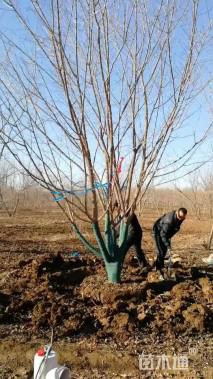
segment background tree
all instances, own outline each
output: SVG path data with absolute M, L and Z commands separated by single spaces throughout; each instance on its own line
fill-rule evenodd
M 203 188 L 204 191 L 206 196 L 206 200 L 209 211 L 209 216 L 212 220 L 213 216 L 213 178 L 212 171 L 208 171 L 206 175 L 205 176 L 203 175 L 201 176 L 202 180 Z M 212 249 L 211 248 L 213 236 L 213 225 L 212 225 L 207 245 L 208 250 Z
M 209 79 L 207 73 L 202 75 L 206 60 L 205 49 L 211 39 L 211 21 L 207 18 L 204 24 L 198 0 L 181 1 L 111 0 L 76 0 L 68 1 L 49 0 L 45 1 L 29 0 L 25 4 L 11 0 L 3 0 L 5 14 L 14 26 L 13 32 L 1 28 L 1 48 L 4 52 L 4 59 L 1 65 L 0 94 L 2 122 L 7 124 L 1 136 L 2 141 L 9 136 L 8 150 L 32 178 L 49 191 L 59 191 L 53 196 L 59 196 L 58 205 L 65 213 L 77 235 L 89 250 L 103 258 L 109 281 L 119 282 L 125 253 L 125 247 L 129 218 L 152 181 L 169 177 L 175 172 L 183 170 L 184 174 L 193 153 L 207 136 L 209 127 L 186 128 L 189 112 L 196 97 L 200 95 Z M 98 246 L 93 245 L 84 235 L 82 226 L 84 222 L 92 226 Z M 114 199 L 118 202 L 120 210 L 119 220 L 113 210 Z M 118 240 L 114 230 L 120 225 Z
M 182 189 L 175 185 L 175 188 L 183 197 L 184 198 L 188 200 L 190 205 L 192 208 L 194 214 L 197 219 L 200 219 L 203 206 L 203 204 L 201 198 L 202 189 L 201 185 L 201 181 L 200 172 L 197 170 L 191 174 L 187 177 L 189 186 L 187 189 Z
M 0 145 L 0 209 L 2 209 L 6 212 L 9 217 L 13 216 L 16 212 L 18 205 L 19 201 L 19 197 L 17 197 L 15 192 L 15 198 L 10 196 L 12 194 L 9 194 L 10 200 L 10 206 L 8 203 L 8 193 L 11 189 L 11 184 L 15 184 L 10 181 L 14 179 L 15 179 L 15 173 L 14 166 L 7 161 L 4 156 L 4 152 L 5 152 L 8 141 L 7 137 L 6 139 L 1 140 Z M 0 130 L 0 133 L 3 134 L 5 123 L 2 123 Z

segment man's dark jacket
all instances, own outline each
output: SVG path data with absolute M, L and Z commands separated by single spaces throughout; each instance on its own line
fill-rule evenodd
M 180 229 L 180 225 L 181 227 L 182 220 L 179 220 L 176 215 L 176 211 L 173 211 L 166 214 L 165 214 L 156 221 L 153 227 L 153 232 L 156 234 L 160 234 L 162 241 L 163 242 L 165 246 L 170 247 L 170 240 Z
M 141 238 L 142 234 L 142 229 L 138 220 L 138 219 L 134 212 L 131 217 L 130 217 L 128 229 L 128 236 L 135 236 L 137 238 Z

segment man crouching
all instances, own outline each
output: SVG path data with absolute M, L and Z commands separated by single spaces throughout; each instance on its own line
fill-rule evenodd
M 180 229 L 181 224 L 185 220 L 187 213 L 187 209 L 182 207 L 175 211 L 175 210 L 166 214 L 165 214 L 156 221 L 153 226 L 153 235 L 156 247 L 157 253 L 156 266 L 156 270 L 159 271 L 159 278 L 164 280 L 164 262 L 168 249 L 171 249 L 171 239 Z

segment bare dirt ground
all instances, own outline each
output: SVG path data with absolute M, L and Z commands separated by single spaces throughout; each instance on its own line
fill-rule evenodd
M 111 285 L 106 282 L 104 268 L 102 262 L 87 252 L 70 231 L 70 226 L 59 211 L 20 211 L 12 220 L 0 215 L 0 379 L 24 378 L 31 379 L 33 374 L 33 357 L 39 346 L 49 343 L 52 327 L 54 331 L 54 348 L 58 353 L 60 362 L 71 368 L 72 378 L 168 378 L 209 379 L 213 378 L 213 277 L 204 275 L 191 275 L 191 266 L 202 266 L 202 257 L 209 255 L 204 246 L 212 224 L 210 220 L 195 220 L 189 217 L 179 234 L 173 240 L 173 249 L 183 260 L 175 269 L 177 281 L 160 282 L 153 271 L 146 275 L 142 274 L 134 257 L 134 252 L 129 252 L 126 260 L 121 285 Z M 150 261 L 154 259 L 154 247 L 151 235 L 152 222 L 160 215 L 145 213 L 142 222 L 144 230 L 144 249 Z M 139 366 L 139 357 L 141 353 L 159 363 L 157 356 L 164 355 L 169 358 L 164 371 L 162 366 L 152 371 L 142 370 L 142 355 Z M 174 358 L 188 356 L 188 369 L 183 370 L 173 367 Z M 78 251 L 80 256 L 72 256 L 72 251 Z

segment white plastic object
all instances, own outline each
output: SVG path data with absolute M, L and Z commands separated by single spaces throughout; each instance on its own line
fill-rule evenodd
M 55 351 L 51 350 L 49 353 L 47 358 L 44 358 L 46 356 L 41 356 L 37 353 L 35 354 L 34 359 L 34 379 L 46 379 L 46 376 L 48 372 L 58 366 L 57 359 L 57 355 Z M 45 363 L 40 363 L 45 359 Z
M 71 379 L 71 375 L 70 370 L 66 367 L 62 366 L 58 366 L 49 371 L 46 376 L 46 379 Z
M 208 265 L 213 265 L 213 254 L 210 254 L 209 257 L 205 258 L 202 259 L 202 261 Z

